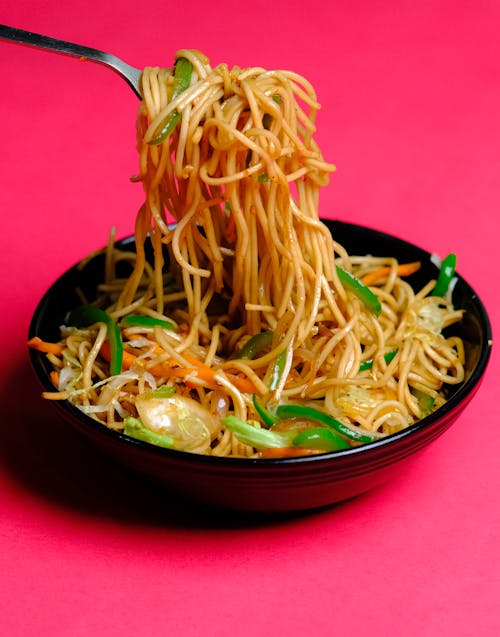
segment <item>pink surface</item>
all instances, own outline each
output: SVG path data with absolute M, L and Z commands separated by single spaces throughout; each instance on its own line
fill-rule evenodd
M 96 65 L 0 42 L 2 134 L 0 208 L 2 216 L 0 271 L 3 282 L 1 390 L 2 402 L 0 464 L 0 623 L 2 635 L 101 636 L 170 635 L 419 635 L 487 636 L 499 634 L 499 541 L 500 411 L 497 386 L 499 363 L 495 349 L 483 386 L 461 419 L 396 481 L 349 502 L 319 512 L 281 517 L 218 515 L 172 505 L 162 491 L 100 457 L 64 426 L 41 400 L 29 366 L 24 343 L 31 314 L 42 293 L 63 270 L 106 241 L 109 226 L 116 224 L 120 237 L 130 233 L 142 192 L 127 180 L 136 170 L 134 124 L 136 97 L 117 76 Z M 315 85 L 324 108 L 320 113 L 318 141 L 339 170 L 320 200 L 322 214 L 390 231 L 437 253 L 458 252 L 460 273 L 478 290 L 490 313 L 494 330 L 499 328 L 500 94 L 499 4 L 495 2 L 289 2 L 217 3 L 221 11 L 195 1 L 179 5 L 152 0 L 148 3 L 26 1 L 2 7 L 4 23 L 111 51 L 135 66 L 169 63 L 176 48 L 195 47 L 207 53 L 213 62 L 291 68 L 307 76 Z

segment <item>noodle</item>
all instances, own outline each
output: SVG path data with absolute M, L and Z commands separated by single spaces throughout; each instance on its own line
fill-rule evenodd
M 175 57 L 189 62 L 192 72 L 188 87 L 176 96 L 176 69 L 145 68 L 142 77 L 142 97 L 136 125 L 140 172 L 136 180 L 142 182 L 145 198 L 135 223 L 136 255 L 124 254 L 114 247 L 114 233 L 105 251 L 105 277 L 96 304 L 118 322 L 131 314 L 169 321 L 177 330 L 120 324 L 125 353 L 122 374 L 110 378 L 105 348 L 106 324 L 63 328 L 62 355 L 53 361 L 59 376 L 59 398 L 67 398 L 108 427 L 121 430 L 128 419 L 159 432 L 148 410 L 150 402 L 171 425 L 172 447 L 197 453 L 259 457 L 259 447 L 244 443 L 225 425 L 227 416 L 265 428 L 253 398 L 254 393 L 270 411 L 280 404 L 292 403 L 324 411 L 351 430 L 371 432 L 373 439 L 408 427 L 426 414 L 421 394 L 438 407 L 445 400 L 444 385 L 463 382 L 464 348 L 459 338 L 444 338 L 442 330 L 462 317 L 448 299 L 432 296 L 433 282 L 417 293 L 398 274 L 399 263 L 392 257 L 349 256 L 318 217 L 319 189 L 327 184 L 334 166 L 326 162 L 313 138 L 318 104 L 313 87 L 295 72 L 211 65 L 199 52 L 182 50 Z M 359 278 L 386 268 L 388 272 L 369 287 L 382 307 L 377 317 L 341 280 L 339 267 Z M 270 333 L 270 341 L 251 356 L 241 355 L 252 336 Z M 133 270 L 125 280 L 117 277 L 117 265 L 133 259 Z M 159 132 L 172 117 L 180 119 L 171 132 L 158 142 Z M 205 420 L 198 441 L 189 430 L 196 418 Z M 153 264 L 147 262 L 145 245 L 149 236 L 153 252 Z M 190 416 L 175 418 L 172 409 Z

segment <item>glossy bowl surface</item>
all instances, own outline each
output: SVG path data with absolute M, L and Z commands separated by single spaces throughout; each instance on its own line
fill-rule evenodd
M 465 340 L 467 348 L 467 374 L 464 383 L 451 391 L 447 403 L 431 415 L 404 431 L 358 448 L 315 456 L 283 459 L 253 460 L 203 456 L 159 448 L 107 429 L 67 402 L 54 401 L 53 405 L 67 423 L 113 459 L 156 480 L 176 496 L 212 506 L 251 511 L 288 511 L 315 508 L 350 498 L 391 479 L 419 452 L 449 428 L 475 394 L 487 366 L 491 348 L 491 326 L 483 304 L 469 284 L 459 276 L 453 292 L 453 301 L 456 307 L 465 309 L 464 321 L 451 329 Z M 81 271 L 74 267 L 61 276 L 45 294 L 34 313 L 30 327 L 30 335 L 49 340 L 59 340 L 59 328 L 67 311 L 79 304 L 74 288 L 82 287 L 90 298 L 101 277 L 103 262 L 96 259 Z M 395 257 L 403 261 L 421 260 L 422 268 L 408 280 L 417 288 L 438 274 L 429 253 L 405 241 L 371 229 L 338 221 L 325 220 L 336 240 L 352 254 L 370 254 Z M 34 370 L 45 390 L 54 390 L 49 377 L 50 368 L 43 354 L 30 350 L 30 356 Z M 119 247 L 130 250 L 134 248 L 133 238 L 119 242 Z

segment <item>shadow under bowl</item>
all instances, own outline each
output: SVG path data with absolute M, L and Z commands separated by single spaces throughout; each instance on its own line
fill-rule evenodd
M 66 401 L 54 401 L 53 405 L 67 423 L 109 457 L 155 480 L 176 496 L 207 505 L 239 510 L 278 512 L 311 509 L 348 499 L 391 479 L 418 453 L 447 430 L 458 417 L 477 391 L 488 363 L 491 347 L 491 326 L 483 304 L 469 284 L 457 274 L 458 280 L 453 292 L 454 306 L 465 310 L 463 321 L 448 330 L 464 339 L 466 347 L 466 379 L 461 385 L 450 389 L 447 402 L 433 413 L 407 429 L 375 442 L 347 450 L 313 456 L 276 459 L 245 459 L 204 456 L 160 448 L 134 439 L 106 428 Z M 74 291 L 79 286 L 92 299 L 97 284 L 102 280 L 103 260 L 96 258 L 82 270 L 72 267 L 55 282 L 41 300 L 33 316 L 29 332 L 30 338 L 36 335 L 47 340 L 59 340 L 59 328 L 67 312 L 80 303 Z M 379 231 L 339 221 L 324 220 L 338 243 L 344 246 L 350 254 L 392 256 L 404 262 L 421 260 L 422 268 L 407 280 L 416 289 L 437 276 L 437 267 L 431 262 L 429 253 L 410 243 Z M 29 350 L 32 366 L 43 388 L 48 391 L 54 390 L 49 375 L 51 368 L 44 354 Z M 119 249 L 134 250 L 134 238 L 127 238 L 118 243 Z

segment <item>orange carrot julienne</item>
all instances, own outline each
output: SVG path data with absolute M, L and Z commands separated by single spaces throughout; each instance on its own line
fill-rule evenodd
M 140 359 L 133 354 L 125 350 L 124 350 L 123 354 L 122 369 L 127 370 L 133 366 L 137 366 L 146 370 L 154 376 L 160 377 L 169 377 L 173 375 L 174 367 L 166 363 L 161 363 L 148 368 L 142 359 Z M 102 344 L 100 352 L 104 359 L 109 362 L 111 357 L 110 347 L 107 341 Z
M 262 458 L 275 458 L 294 457 L 310 455 L 316 455 L 319 451 L 300 447 L 273 447 L 262 450 L 261 455 Z
M 49 374 L 51 381 L 55 387 L 58 387 L 59 383 L 59 374 L 57 371 L 53 370 Z
M 195 387 L 195 383 L 189 383 L 189 376 L 193 376 L 208 383 L 212 389 L 220 386 L 215 377 L 215 371 L 205 364 L 184 352 L 183 355 L 194 367 L 181 367 L 177 361 L 172 361 L 173 364 L 163 363 L 150 367 L 146 367 L 143 361 L 125 350 L 124 352 L 122 365 L 123 369 L 130 369 L 134 364 L 145 369 L 154 376 L 170 378 L 172 377 L 183 378 L 187 378 L 186 385 Z M 255 386 L 248 378 L 231 373 L 225 372 L 228 380 L 244 393 L 255 393 Z M 110 348 L 108 343 L 105 341 L 101 347 L 101 354 L 108 362 L 110 359 Z
M 133 364 L 137 364 L 142 366 L 141 361 L 137 359 L 137 357 L 130 353 L 124 350 L 123 352 L 122 369 L 126 370 L 130 368 Z M 105 341 L 101 346 L 100 352 L 103 357 L 106 361 L 110 362 L 111 358 L 111 350 L 109 342 Z
M 47 342 L 35 336 L 26 343 L 31 348 L 44 353 L 49 353 L 57 355 L 61 355 L 64 348 L 60 345 L 56 343 Z
M 366 285 L 372 285 L 382 278 L 388 276 L 391 272 L 391 267 L 387 266 L 369 273 L 360 278 L 361 282 Z M 421 265 L 420 262 L 412 262 L 408 263 L 398 265 L 396 272 L 398 276 L 402 277 L 411 275 L 419 269 Z
M 203 364 L 193 368 L 184 368 L 178 367 L 173 369 L 172 375 L 176 375 L 182 377 L 190 376 L 191 374 L 208 383 L 210 387 L 215 389 L 220 386 L 215 376 L 216 372 L 207 366 Z M 230 382 L 240 391 L 247 393 L 255 393 L 256 389 L 252 381 L 245 377 L 227 372 L 223 372 Z M 185 383 L 189 385 L 189 381 Z

